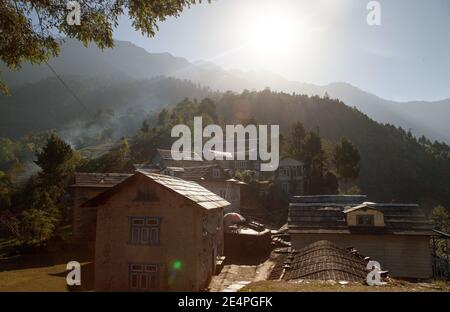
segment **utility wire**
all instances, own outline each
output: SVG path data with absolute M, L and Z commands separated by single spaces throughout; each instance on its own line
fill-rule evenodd
M 72 95 L 76 100 L 84 109 L 90 116 L 90 112 L 86 105 L 85 105 L 77 95 L 58 74 L 54 68 L 46 61 L 45 62 L 45 63 L 53 73 L 56 77 L 64 86 Z

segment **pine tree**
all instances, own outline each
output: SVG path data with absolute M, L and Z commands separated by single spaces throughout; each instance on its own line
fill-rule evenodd
M 358 150 L 347 138 L 342 138 L 340 143 L 336 147 L 334 152 L 333 161 L 336 168 L 337 174 L 343 185 L 343 191 L 346 192 L 349 187 L 349 183 L 355 180 L 359 176 L 360 168 L 360 155 Z

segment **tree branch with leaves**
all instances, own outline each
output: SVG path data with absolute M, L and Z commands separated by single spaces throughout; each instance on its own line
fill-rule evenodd
M 81 25 L 69 25 L 66 20 L 68 12 L 67 5 L 67 0 L 0 0 L 0 59 L 12 70 L 20 69 L 22 63 L 27 61 L 33 64 L 38 64 L 46 61 L 50 58 L 58 56 L 60 52 L 60 45 L 64 37 L 74 38 L 80 40 L 86 47 L 89 42 L 95 42 L 101 49 L 114 47 L 113 31 L 118 25 L 120 16 L 127 14 L 132 21 L 132 26 L 144 35 L 153 37 L 158 29 L 158 23 L 171 16 L 177 17 L 186 8 L 201 2 L 201 0 L 80 0 L 81 18 Z M 8 95 L 8 88 L 1 78 L 0 72 L 0 91 Z

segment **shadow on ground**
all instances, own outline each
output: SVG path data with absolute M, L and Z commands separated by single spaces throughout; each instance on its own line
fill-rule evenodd
M 258 265 L 265 262 L 265 261 L 269 259 L 270 255 L 270 253 L 257 255 L 246 253 L 242 253 L 244 254 L 236 254 L 228 255 L 225 260 L 225 265 L 231 265 L 229 264 L 240 265 Z
M 25 250 L 20 254 L 8 257 L 4 259 L 0 259 L 0 271 L 6 271 L 45 267 L 62 264 L 65 264 L 71 261 L 86 262 L 93 261 L 94 256 L 93 252 L 85 248 L 75 245 L 62 245 L 64 246 L 51 247 L 32 248 Z
M 81 285 L 79 286 L 67 286 L 67 290 L 70 291 L 93 291 L 94 289 L 94 267 L 95 267 L 93 262 L 89 262 L 81 265 Z M 66 278 L 69 272 L 69 271 L 65 270 L 57 273 L 49 273 L 48 275 L 56 277 Z

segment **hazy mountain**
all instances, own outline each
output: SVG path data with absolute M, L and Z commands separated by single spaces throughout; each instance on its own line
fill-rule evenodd
M 208 86 L 214 89 L 216 85 L 226 86 L 230 83 L 230 89 L 236 89 L 241 83 L 231 74 L 211 63 L 201 62 L 193 64 L 183 58 L 175 57 L 167 53 L 149 53 L 145 50 L 129 42 L 121 41 L 115 41 L 115 49 L 101 50 L 93 44 L 86 48 L 76 40 L 66 39 L 61 48 L 60 56 L 49 61 L 50 65 L 62 76 L 99 77 L 104 76 L 111 80 L 120 80 L 125 78 L 142 79 L 148 79 L 160 76 L 169 76 L 188 80 Z M 9 86 L 17 86 L 27 83 L 33 83 L 45 78 L 55 76 L 45 64 L 35 66 L 25 63 L 19 72 L 9 72 L 4 66 L 0 68 Z
M 122 136 L 134 133 L 145 118 L 149 118 L 166 106 L 177 103 L 186 97 L 199 99 L 213 96 L 209 89 L 200 87 L 189 81 L 172 78 L 135 79 L 109 80 L 103 76 L 99 77 L 80 78 L 79 76 L 61 76 L 77 96 L 79 102 L 67 91 L 55 77 L 46 78 L 34 83 L 29 83 L 19 87 L 13 87 L 11 91 L 13 95 L 9 97 L 0 96 L 0 137 L 18 138 L 26 134 L 55 129 L 60 131 L 65 139 L 76 145 L 84 145 L 82 140 L 97 138 L 99 142 L 117 139 Z
M 334 83 L 324 87 L 322 91 L 326 91 L 330 97 L 338 98 L 348 105 L 356 107 L 374 120 L 399 126 L 407 130 L 411 129 L 412 133 L 418 136 L 424 135 L 429 138 L 450 143 L 450 124 L 448 121 L 450 114 L 450 99 L 433 102 L 422 101 L 406 102 L 398 102 L 386 100 L 364 91 L 346 83 Z
M 235 70 L 227 71 L 210 62 L 202 62 L 190 63 L 186 59 L 173 56 L 167 53 L 151 53 L 131 43 L 122 41 L 116 41 L 115 48 L 102 51 L 94 45 L 84 48 L 78 41 L 68 40 L 62 46 L 61 55 L 57 58 L 50 61 L 51 66 L 62 76 L 103 77 L 109 81 L 120 81 L 126 79 L 149 79 L 156 76 L 170 76 L 183 79 L 187 79 L 215 90 L 225 91 L 230 90 L 239 92 L 245 89 L 254 89 L 259 90 L 267 87 L 280 91 L 322 95 L 326 93 L 333 98 L 339 98 L 351 107 L 356 107 L 374 120 L 384 123 L 390 123 L 410 130 L 417 136 L 424 135 L 434 140 L 450 142 L 450 124 L 447 119 L 450 114 L 450 99 L 436 102 L 428 102 L 420 101 L 403 103 L 386 100 L 366 92 L 346 83 L 334 83 L 324 86 L 289 81 L 280 76 L 266 72 L 243 72 Z M 20 72 L 8 72 L 4 67 L 0 68 L 9 86 L 15 87 L 28 83 L 34 83 L 54 75 L 46 65 L 34 66 L 25 64 Z M 5 101 L 0 96 L 0 106 Z

